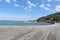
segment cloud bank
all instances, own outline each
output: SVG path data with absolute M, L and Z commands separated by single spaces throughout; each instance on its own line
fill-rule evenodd
M 23 19 L 28 19 L 32 17 L 26 14 L 20 14 L 22 15 L 18 14 L 20 15 L 16 14 L 18 15 L 6 14 L 0 14 L 0 18 L 7 19 L 16 19 L 14 20 L 18 19 L 16 20 L 20 19 L 18 20 Z

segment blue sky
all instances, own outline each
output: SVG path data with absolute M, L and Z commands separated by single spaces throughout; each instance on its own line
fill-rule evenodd
M 0 20 L 34 20 L 39 18 L 40 17 L 48 15 L 52 13 L 59 12 L 60 12 L 60 0 L 0 0 Z

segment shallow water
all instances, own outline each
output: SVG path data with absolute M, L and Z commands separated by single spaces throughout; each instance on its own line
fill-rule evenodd
M 6 25 L 11 26 L 34 26 L 38 25 L 36 26 L 41 25 L 51 25 L 51 23 L 42 22 L 38 22 L 34 23 L 33 22 L 29 22 L 17 21 L 0 21 L 0 26 L 8 26 Z

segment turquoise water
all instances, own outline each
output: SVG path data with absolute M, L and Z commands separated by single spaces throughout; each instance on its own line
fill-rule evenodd
M 43 25 L 51 25 L 51 23 L 42 22 L 32 23 L 34 22 L 29 22 L 17 21 L 10 21 L 4 20 L 6 21 L 0 21 L 0 26 L 32 26 Z

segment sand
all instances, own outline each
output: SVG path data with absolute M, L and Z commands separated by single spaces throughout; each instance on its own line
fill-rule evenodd
M 0 26 L 0 40 L 60 40 L 60 23 L 56 23 L 52 25 L 37 26 Z

